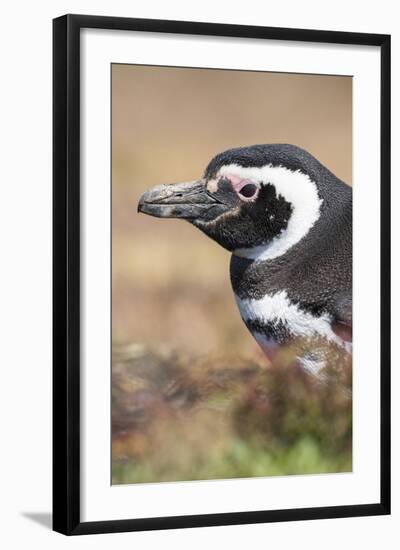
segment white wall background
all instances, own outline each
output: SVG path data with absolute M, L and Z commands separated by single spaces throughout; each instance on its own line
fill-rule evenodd
M 51 205 L 51 77 L 51 18 L 67 13 L 73 13 L 173 19 L 385 33 L 392 33 L 393 79 L 393 205 L 400 204 L 398 153 L 400 149 L 399 101 L 400 93 L 400 33 L 395 0 L 370 1 L 336 0 L 328 3 L 317 0 L 283 0 L 272 2 L 249 0 L 237 4 L 232 0 L 204 0 L 195 3 L 155 0 L 140 3 L 98 0 L 95 4 L 86 0 L 60 0 L 56 2 L 8 2 L 2 10 L 0 127 L 2 137 L 0 209 L 1 263 L 0 275 L 1 341 L 0 353 L 1 377 L 1 422 L 0 540 L 4 548 L 100 548 L 116 545 L 120 548 L 187 548 L 222 547 L 241 548 L 250 545 L 275 548 L 335 549 L 356 547 L 365 550 L 379 548 L 398 548 L 400 533 L 400 401 L 398 397 L 400 376 L 397 366 L 400 356 L 397 344 L 400 326 L 398 285 L 393 285 L 393 490 L 393 513 L 391 517 L 364 518 L 144 533 L 135 533 L 67 538 L 50 531 L 48 526 L 51 507 Z M 400 222 L 398 216 L 393 223 L 394 281 L 400 280 L 399 232 Z

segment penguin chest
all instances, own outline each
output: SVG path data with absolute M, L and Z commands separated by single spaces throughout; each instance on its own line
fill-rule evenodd
M 296 304 L 291 302 L 286 292 L 282 291 L 271 295 L 266 295 L 260 299 L 244 298 L 235 297 L 237 302 L 242 319 L 268 358 L 272 360 L 280 346 L 287 344 L 294 340 L 311 341 L 316 341 L 324 343 L 332 343 L 336 346 L 342 347 L 342 343 L 332 330 L 330 317 L 326 314 L 316 316 L 302 309 Z M 304 355 L 297 357 L 307 370 L 318 371 L 326 365 L 320 353 L 316 353 L 315 349 L 304 350 Z

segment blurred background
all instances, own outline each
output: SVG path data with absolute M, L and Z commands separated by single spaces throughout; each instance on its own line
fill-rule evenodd
M 253 429 L 253 425 L 237 419 L 251 403 L 251 399 L 272 385 L 264 376 L 266 361 L 240 319 L 229 282 L 229 254 L 183 220 L 162 220 L 136 213 L 138 198 L 147 189 L 158 184 L 193 180 L 201 176 L 210 158 L 225 149 L 259 143 L 291 143 L 305 148 L 345 182 L 351 185 L 352 163 L 352 77 L 118 65 L 112 65 L 112 327 L 113 349 L 113 483 L 148 481 L 345 470 L 351 468 L 351 400 L 337 396 L 343 407 L 343 418 L 336 435 L 325 433 L 322 438 L 310 432 L 310 418 L 304 417 L 305 426 L 298 425 L 292 440 L 283 435 L 278 447 L 271 447 L 271 438 Z M 299 445 L 314 457 L 307 459 L 295 452 L 288 465 L 272 467 L 271 448 L 280 450 L 282 440 L 291 441 L 290 451 Z M 314 403 L 324 422 L 322 400 L 327 397 L 306 383 L 304 404 Z M 339 444 L 325 456 L 327 437 Z M 329 410 L 326 424 L 334 431 Z M 287 401 L 287 413 L 293 412 L 293 406 Z M 161 446 L 165 462 L 159 464 Z M 254 449 L 258 459 L 248 460 Z M 284 431 L 276 416 L 274 423 Z M 300 455 L 303 466 L 295 462 Z

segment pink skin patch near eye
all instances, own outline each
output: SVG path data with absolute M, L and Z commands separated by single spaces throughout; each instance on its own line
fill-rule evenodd
M 239 196 L 241 200 L 248 201 L 252 201 L 256 199 L 258 195 L 260 187 L 258 183 L 252 180 L 248 179 L 244 179 L 234 175 L 227 175 L 226 177 L 229 179 L 234 189 Z M 246 188 L 246 193 L 242 193 L 240 192 Z
M 241 200 L 248 201 L 253 201 L 257 198 L 260 188 L 259 184 L 249 179 L 244 179 L 240 177 L 233 174 L 227 174 L 222 177 L 224 178 L 229 180 L 236 193 L 239 195 Z M 208 191 L 213 192 L 217 192 L 218 188 L 218 184 L 221 178 L 218 175 L 218 177 L 208 181 L 207 186 Z M 241 194 L 241 190 L 247 186 L 251 186 L 255 188 L 254 190 L 250 189 L 248 191 L 249 195 Z

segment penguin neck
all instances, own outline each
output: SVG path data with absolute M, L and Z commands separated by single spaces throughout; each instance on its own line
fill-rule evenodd
M 232 287 L 236 296 L 240 298 L 248 298 L 261 299 L 267 294 L 271 295 L 287 289 L 298 302 L 312 302 L 317 293 L 315 291 L 322 276 L 326 278 L 325 283 L 333 278 L 337 284 L 338 263 L 337 250 L 343 246 L 346 250 L 346 254 L 351 257 L 352 249 L 351 238 L 352 216 L 351 193 L 350 189 L 350 196 L 345 206 L 339 210 L 336 217 L 328 216 L 325 211 L 315 224 L 305 236 L 282 255 L 269 259 L 241 257 L 232 252 L 230 264 L 230 275 Z M 339 278 L 352 275 L 341 274 Z M 314 265 L 314 269 L 309 268 Z
M 270 292 L 272 286 L 282 270 L 280 266 L 281 262 L 276 260 L 266 261 L 257 261 L 232 254 L 230 264 L 230 278 L 233 291 L 236 297 L 260 299 L 266 294 Z
M 254 258 L 244 257 L 232 252 L 230 264 L 230 274 L 232 287 L 235 295 L 244 298 L 262 299 L 266 294 L 272 294 L 293 286 L 303 265 L 307 264 L 314 255 L 319 247 L 319 241 L 320 225 L 324 225 L 321 218 L 312 228 L 308 234 L 282 254 L 272 258 L 265 259 L 262 254 Z

